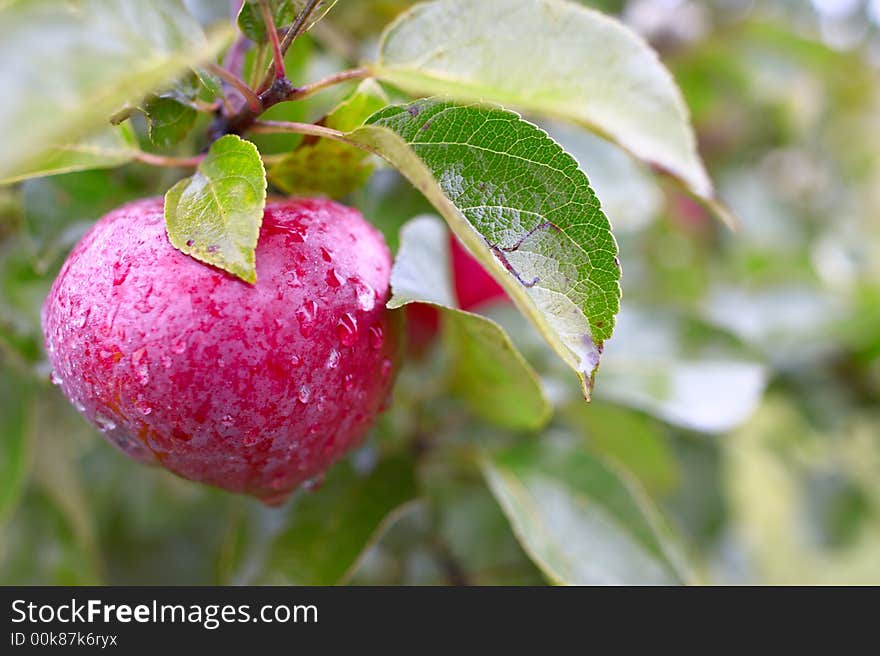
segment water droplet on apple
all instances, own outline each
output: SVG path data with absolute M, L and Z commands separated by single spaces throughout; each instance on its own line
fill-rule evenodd
M 338 288 L 342 285 L 343 281 L 339 276 L 334 268 L 330 268 L 326 276 L 326 281 L 329 286 L 334 289 Z
M 376 302 L 376 295 L 374 290 L 367 284 L 359 278 L 354 277 L 347 280 L 355 292 L 358 304 L 361 309 L 368 312 L 374 309 Z
M 368 334 L 369 343 L 374 350 L 380 350 L 384 344 L 384 334 L 381 326 L 376 325 L 369 327 Z
M 320 474 L 302 483 L 304 489 L 308 492 L 312 493 L 318 491 L 324 483 L 324 474 Z
M 94 418 L 96 423 L 99 430 L 103 433 L 116 429 L 117 425 L 113 420 L 100 413 L 97 413 Z
M 334 369 L 338 366 L 340 358 L 340 353 L 335 349 L 331 349 L 325 365 L 327 369 Z
M 358 333 L 358 326 L 356 318 L 350 313 L 345 313 L 339 320 L 337 324 L 337 335 L 342 345 L 348 347 L 353 345 L 357 341 Z
M 314 326 L 318 311 L 318 307 L 316 301 L 307 301 L 295 312 L 295 316 L 299 324 L 301 335 L 305 338 L 309 338 L 313 332 Z
M 351 391 L 354 386 L 354 378 L 353 374 L 349 373 L 350 374 L 346 374 L 343 380 L 343 387 L 345 391 Z
M 311 391 L 309 387 L 303 384 L 300 388 L 298 396 L 300 402 L 304 404 L 308 403 L 311 397 Z

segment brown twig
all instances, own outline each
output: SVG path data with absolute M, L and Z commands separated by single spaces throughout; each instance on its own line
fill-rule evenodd
M 348 143 L 343 132 L 330 128 L 324 126 L 306 123 L 283 121 L 254 121 L 249 128 L 249 132 L 260 133 L 293 133 L 328 138 Z
M 244 98 L 250 110 L 258 114 L 263 111 L 263 106 L 261 100 L 247 84 L 237 76 L 219 65 L 212 63 L 207 64 L 208 69 L 238 91 Z
M 267 0 L 259 0 L 259 4 L 265 25 L 273 51 L 274 76 L 276 80 L 282 78 L 286 77 L 284 61 L 284 54 L 282 51 L 278 36 L 278 32 L 268 4 Z
M 321 0 L 309 0 L 309 2 L 297 16 L 290 28 L 286 32 L 284 38 L 279 47 L 282 55 L 286 54 L 290 46 L 297 37 L 306 30 L 308 20 L 320 4 Z M 260 92 L 269 89 L 273 79 L 277 80 L 282 79 L 277 77 L 274 73 L 274 62 L 273 62 L 263 79 L 262 83 L 257 87 Z
M 189 168 L 198 166 L 204 160 L 205 154 L 186 158 L 183 158 L 160 155 L 141 151 L 137 151 L 133 156 L 134 160 L 147 164 L 155 166 L 177 168 Z
M 301 87 L 297 87 L 287 96 L 286 100 L 297 100 L 303 98 L 323 89 L 345 81 L 363 79 L 371 75 L 370 71 L 365 68 L 355 68 L 336 73 Z

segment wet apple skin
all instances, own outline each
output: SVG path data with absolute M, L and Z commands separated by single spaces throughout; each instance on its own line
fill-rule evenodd
M 256 252 L 257 283 L 253 286 L 221 270 L 199 262 L 172 247 L 165 232 L 161 197 L 127 204 L 102 218 L 69 254 L 43 306 L 42 323 L 54 379 L 74 406 L 114 444 L 138 460 L 156 463 L 185 478 L 275 501 L 319 474 L 358 444 L 387 401 L 396 370 L 400 332 L 397 313 L 385 310 L 392 259 L 382 237 L 356 210 L 320 198 L 268 202 Z

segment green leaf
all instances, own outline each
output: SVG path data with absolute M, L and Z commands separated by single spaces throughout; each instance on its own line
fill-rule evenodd
M 177 143 L 185 137 L 195 123 L 197 112 L 194 108 L 182 103 L 171 97 L 153 96 L 147 100 L 144 109 L 148 125 L 150 141 L 157 146 L 169 146 Z
M 324 195 L 334 198 L 342 197 L 364 185 L 374 168 L 369 159 L 369 153 L 344 143 L 327 139 L 319 139 L 302 145 L 286 155 L 268 171 L 268 177 L 271 182 L 286 193 L 293 195 Z M 327 127 L 346 132 L 360 127 L 366 119 L 389 103 L 387 96 L 379 84 L 372 80 L 364 80 L 353 95 L 336 107 L 326 118 L 324 122 Z
M 4 63 L 0 84 L 0 94 L 5 99 L 0 105 L 0 180 L 25 167 L 32 167 L 46 151 L 59 144 L 75 143 L 96 129 L 126 102 L 137 103 L 148 93 L 186 70 L 188 66 L 213 57 L 228 40 L 232 29 L 223 28 L 210 38 L 206 38 L 197 22 L 188 14 L 178 0 L 119 0 L 115 2 L 84 0 L 74 3 L 57 0 L 44 0 L 40 2 L 15 3 L 0 11 L 0 58 Z
M 699 156 L 686 107 L 674 80 L 653 51 L 639 36 L 614 19 L 573 3 L 557 0 L 441 0 L 416 5 L 387 28 L 381 41 L 379 58 L 373 69 L 377 76 L 418 95 L 441 94 L 464 100 L 487 100 L 538 113 L 573 120 L 613 140 L 638 157 L 665 170 L 682 180 L 693 193 L 710 200 L 714 192 Z
M 268 40 L 268 34 L 258 0 L 247 0 L 241 7 L 238 17 L 238 25 L 243 34 L 253 41 L 258 42 L 264 42 Z M 268 0 L 269 7 L 276 29 L 290 25 L 307 4 L 307 0 Z M 325 0 L 319 4 L 317 9 L 309 21 L 305 29 L 309 29 L 322 18 L 332 7 L 337 0 Z
M 443 340 L 451 359 L 450 388 L 467 402 L 475 414 L 501 427 L 513 429 L 538 429 L 549 419 L 552 409 L 535 372 L 518 351 L 502 328 L 490 319 L 457 309 L 452 283 L 448 233 L 440 220 L 430 216 L 422 216 L 412 220 L 401 229 L 401 245 L 392 270 L 391 281 L 393 295 L 387 306 L 393 309 L 414 302 L 430 303 L 440 309 L 443 320 Z
M 266 197 L 266 184 L 265 173 L 259 152 L 253 144 L 234 135 L 226 135 L 215 142 L 193 176 L 181 180 L 166 193 L 164 212 L 169 239 L 175 248 L 200 260 L 225 270 L 248 282 L 256 283 L 255 253 Z
M 617 247 L 608 222 L 586 178 L 574 159 L 540 129 L 507 110 L 486 106 L 460 106 L 433 98 L 388 108 L 371 117 L 366 126 L 351 133 L 348 138 L 365 145 L 394 165 L 432 202 L 464 244 L 503 287 L 564 361 L 578 373 L 585 396 L 589 397 L 604 340 L 611 336 L 620 297 Z
M 356 567 L 361 556 L 380 537 L 384 530 L 418 495 L 413 463 L 401 456 L 382 459 L 369 473 L 358 472 L 348 461 L 337 464 L 329 471 L 320 491 L 313 494 L 300 493 L 292 505 L 281 532 L 270 546 L 264 578 L 269 582 L 289 582 L 302 585 L 329 585 L 344 582 Z
M 582 447 L 556 441 L 548 436 L 542 440 L 525 443 L 500 454 L 483 456 L 482 467 L 487 483 L 510 521 L 515 533 L 528 554 L 550 580 L 558 584 L 672 584 L 688 582 L 690 578 L 656 511 L 644 495 L 612 467 Z
M 8 170 L 6 177 L 0 179 L 0 185 L 7 184 L 30 178 L 61 174 L 84 170 L 115 167 L 129 162 L 138 151 L 137 138 L 128 123 L 102 130 L 101 132 L 79 142 L 54 147 L 44 151 L 39 158 L 31 160 L 28 165 Z
M 18 500 L 25 482 L 29 463 L 29 431 L 31 384 L 13 372 L 12 367 L 2 366 L 0 370 L 0 525 L 10 515 Z

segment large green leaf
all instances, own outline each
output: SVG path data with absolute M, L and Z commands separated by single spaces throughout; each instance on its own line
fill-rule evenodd
M 686 106 L 674 81 L 653 50 L 639 36 L 612 18 L 573 3 L 560 0 L 440 0 L 417 5 L 389 26 L 383 37 L 375 74 L 415 94 L 444 94 L 464 100 L 489 100 L 531 111 L 573 120 L 609 137 L 639 157 L 679 177 L 693 193 L 708 199 L 713 195 L 712 186 L 699 157 Z
M 330 470 L 319 492 L 299 494 L 292 506 L 283 528 L 270 547 L 263 579 L 268 582 L 286 582 L 305 585 L 330 585 L 345 580 L 356 566 L 361 556 L 381 535 L 384 529 L 405 507 L 416 499 L 418 495 L 413 463 L 406 458 L 394 457 L 381 460 L 369 473 L 358 472 L 349 462 L 339 463 Z
M 500 282 L 520 309 L 531 319 L 562 359 L 578 373 L 585 395 L 589 396 L 604 340 L 611 336 L 620 296 L 617 248 L 608 223 L 586 177 L 573 158 L 537 127 L 512 112 L 489 106 L 460 106 L 432 98 L 401 106 L 392 106 L 372 116 L 366 125 L 348 136 L 390 161 L 433 203 L 465 245 Z
M 17 2 L 0 9 L 0 96 L 0 180 L 23 167 L 32 167 L 46 151 L 59 144 L 75 143 L 96 129 L 126 102 L 138 102 L 145 94 L 178 75 L 190 65 L 211 58 L 228 39 L 232 30 L 223 28 L 209 39 L 178 0 L 118 0 L 114 2 L 84 0 L 74 3 L 61 0 L 43 0 L 39 2 Z
M 369 154 L 362 150 L 341 142 L 327 139 L 320 139 L 305 143 L 286 155 L 268 171 L 268 178 L 273 184 L 289 195 L 325 195 L 337 199 L 363 186 L 374 169 Z M 351 96 L 331 111 L 323 122 L 329 128 L 347 132 L 360 127 L 368 117 L 388 104 L 387 96 L 378 83 L 373 80 L 365 80 Z
M 25 481 L 28 465 L 28 440 L 32 390 L 29 382 L 22 380 L 7 366 L 0 366 L 0 525 L 5 520 L 15 506 Z
M 29 178 L 46 176 L 100 168 L 108 168 L 121 165 L 130 161 L 138 150 L 136 137 L 130 125 L 126 123 L 116 127 L 109 127 L 90 137 L 74 143 L 53 147 L 45 151 L 36 159 L 30 160 L 28 165 L 8 170 L 5 178 L 0 179 L 0 184 L 7 184 Z
M 423 216 L 412 220 L 401 229 L 401 245 L 392 271 L 391 282 L 393 295 L 387 306 L 395 308 L 414 302 L 430 303 L 441 310 L 443 321 L 443 340 L 451 359 L 450 383 L 453 390 L 467 402 L 475 414 L 502 427 L 514 429 L 535 429 L 546 423 L 552 409 L 535 372 L 525 360 L 499 325 L 487 318 L 457 309 L 452 283 L 448 233 L 440 220 L 430 216 Z
M 164 210 L 168 236 L 175 248 L 200 260 L 223 269 L 251 283 L 256 283 L 255 253 L 266 197 L 266 178 L 260 154 L 253 144 L 235 135 L 226 135 L 213 143 L 208 154 L 193 176 L 181 180 L 166 193 Z
M 499 454 L 484 456 L 482 462 L 485 478 L 524 548 L 549 579 L 558 584 L 671 584 L 688 582 L 689 576 L 666 528 L 646 497 L 640 491 L 613 468 L 582 447 L 547 438 L 526 443 Z

